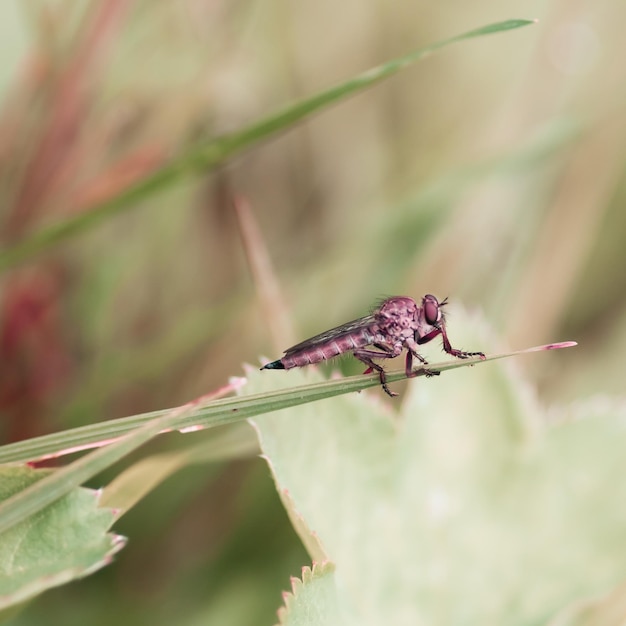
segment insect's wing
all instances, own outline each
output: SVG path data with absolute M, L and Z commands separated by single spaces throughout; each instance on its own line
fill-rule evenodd
M 289 348 L 285 352 L 285 356 L 287 356 L 330 341 L 336 340 L 345 336 L 373 325 L 376 321 L 374 315 L 369 315 L 349 322 L 319 334 Z

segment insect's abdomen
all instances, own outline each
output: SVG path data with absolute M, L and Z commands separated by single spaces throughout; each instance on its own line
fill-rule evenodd
M 363 328 L 333 339 L 286 353 L 280 361 L 286 370 L 296 367 L 300 367 L 330 359 L 358 348 L 374 343 L 374 336 L 370 328 Z

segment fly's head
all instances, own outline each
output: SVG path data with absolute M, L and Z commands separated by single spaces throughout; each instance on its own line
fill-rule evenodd
M 430 326 L 439 329 L 444 320 L 444 314 L 442 309 L 447 303 L 447 298 L 440 303 L 434 295 L 428 294 L 423 297 L 421 310 L 425 322 Z

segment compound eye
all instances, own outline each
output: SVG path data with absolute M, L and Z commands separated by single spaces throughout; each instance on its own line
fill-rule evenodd
M 434 325 L 438 322 L 440 318 L 440 314 L 439 303 L 435 297 L 431 295 L 424 296 L 423 304 L 424 316 L 426 321 L 430 326 Z

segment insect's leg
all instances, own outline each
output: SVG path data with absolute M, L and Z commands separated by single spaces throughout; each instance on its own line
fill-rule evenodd
M 392 355 L 391 358 L 395 357 L 400 353 L 393 349 L 393 347 L 387 344 L 383 343 L 377 343 L 373 344 L 376 348 L 389 354 Z
M 418 345 L 422 345 L 430 341 L 438 336 L 442 332 L 440 328 L 435 328 L 435 329 L 431 331 L 425 335 L 421 337 L 416 339 L 416 341 Z
M 407 351 L 405 370 L 407 378 L 417 377 L 419 371 L 413 371 L 412 367 L 413 363 L 413 357 L 417 358 L 423 365 L 427 365 L 428 363 L 426 359 L 422 355 L 417 352 L 417 343 L 411 339 L 407 339 L 405 342 Z M 439 375 L 440 372 L 427 369 L 426 367 L 421 370 L 427 377 Z
M 474 356 L 478 356 L 482 359 L 486 358 L 483 352 L 467 352 L 452 347 L 448 338 L 444 325 L 442 324 L 422 337 L 417 340 L 417 344 L 424 344 L 438 336 L 440 334 L 442 335 L 443 347 L 445 352 L 457 358 L 465 359 Z
M 371 359 L 376 358 L 393 358 L 398 355 L 393 353 L 393 349 L 388 349 L 385 347 L 386 352 L 377 352 L 372 350 L 362 349 L 354 350 L 353 355 L 367 366 L 366 374 L 374 370 L 378 372 L 381 385 L 383 389 L 389 396 L 394 397 L 398 395 L 397 393 L 391 391 L 387 385 L 385 370 Z
M 389 356 L 383 355 L 385 354 L 381 355 L 377 358 L 394 358 L 398 353 L 394 351 L 392 347 L 386 344 L 380 343 L 375 343 L 374 346 L 380 350 L 388 354 Z M 367 374 L 372 372 L 374 368 L 370 366 L 362 373 Z M 376 358 L 378 357 L 373 357 Z

